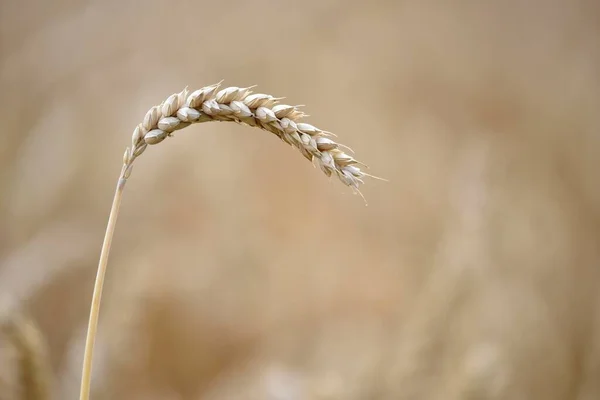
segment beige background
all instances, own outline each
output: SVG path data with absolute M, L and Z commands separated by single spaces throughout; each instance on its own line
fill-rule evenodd
M 288 1 L 148 1 L 4 0 L 0 1 L 0 313 L 5 320 L 28 314 L 45 340 L 52 399 L 77 399 L 84 334 L 97 259 L 124 147 L 147 109 L 187 85 L 193 89 L 225 79 L 226 86 L 258 85 L 258 90 L 306 106 L 312 124 L 333 132 L 389 183 L 369 181 L 363 190 L 369 206 L 338 182 L 330 181 L 292 149 L 265 132 L 231 124 L 207 124 L 191 127 L 146 152 L 138 161 L 127 188 L 110 261 L 94 368 L 93 399 L 358 399 L 600 399 L 600 8 L 595 1 Z M 25 399 L 18 346 L 6 331 L 0 334 L 0 400 Z

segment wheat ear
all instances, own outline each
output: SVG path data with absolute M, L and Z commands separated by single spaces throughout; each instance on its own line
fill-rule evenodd
M 260 128 L 275 134 L 283 141 L 295 147 L 311 162 L 316 162 L 327 176 L 336 175 L 341 182 L 362 196 L 359 189 L 363 177 L 368 176 L 375 177 L 364 172 L 360 167 L 364 165 L 342 150 L 350 148 L 332 141 L 333 134 L 299 121 L 306 115 L 296 106 L 278 104 L 281 99 L 265 94 L 252 94 L 251 87 L 246 88 L 230 87 L 219 90 L 220 83 L 188 93 L 187 89 L 168 97 L 162 104 L 152 107 L 146 114 L 142 122 L 135 129 L 132 136 L 132 144 L 124 153 L 123 164 L 117 185 L 101 252 L 94 288 L 85 348 L 80 395 L 80 400 L 89 400 L 93 348 L 97 330 L 100 302 L 107 262 L 124 186 L 132 171 L 133 163 L 146 149 L 148 145 L 158 144 L 175 132 L 194 123 L 214 121 L 229 121 Z

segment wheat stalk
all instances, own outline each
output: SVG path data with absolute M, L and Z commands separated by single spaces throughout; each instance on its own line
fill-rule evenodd
M 38 327 L 33 320 L 19 313 L 7 318 L 7 321 L 0 321 L 0 332 L 5 333 L 8 337 L 9 345 L 13 347 L 18 356 L 15 374 L 18 378 L 16 384 L 19 388 L 19 394 L 18 398 L 25 400 L 43 400 L 48 399 L 50 394 L 51 374 L 46 343 L 43 336 Z M 2 389 L 2 382 L 0 382 L 0 389 Z
M 300 121 L 306 115 L 296 106 L 278 104 L 281 99 L 265 94 L 253 94 L 250 87 L 246 88 L 230 87 L 219 90 L 220 83 L 188 93 L 187 89 L 170 96 L 160 105 L 152 107 L 146 114 L 142 122 L 134 129 L 131 146 L 126 149 L 123 159 L 123 164 L 117 185 L 101 252 L 94 288 L 85 347 L 80 396 L 80 400 L 89 400 L 93 348 L 96 335 L 101 295 L 108 258 L 124 186 L 132 171 L 134 161 L 145 151 L 148 146 L 158 144 L 178 130 L 182 129 L 194 123 L 214 121 L 229 121 L 260 128 L 276 135 L 285 142 L 295 147 L 311 162 L 316 162 L 327 176 L 335 175 L 345 185 L 362 196 L 359 187 L 365 176 L 381 179 L 363 172 L 359 166 L 365 166 L 343 150 L 352 150 L 332 140 L 333 134 Z

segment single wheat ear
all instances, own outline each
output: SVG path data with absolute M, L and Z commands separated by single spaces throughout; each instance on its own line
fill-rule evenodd
M 219 83 L 189 93 L 187 89 L 170 96 L 161 104 L 153 107 L 148 111 L 140 124 L 134 129 L 131 146 L 124 153 L 122 169 L 119 178 L 110 214 L 99 263 L 93 295 L 85 349 L 80 396 L 80 400 L 88 400 L 90 389 L 92 356 L 97 327 L 101 296 L 108 256 L 125 183 L 131 174 L 134 161 L 151 145 L 158 144 L 177 131 L 195 123 L 214 121 L 228 121 L 260 128 L 276 135 L 285 142 L 297 148 L 305 158 L 312 162 L 316 162 L 327 176 L 335 175 L 343 184 L 362 196 L 359 187 L 366 176 L 381 179 L 365 173 L 361 168 L 366 166 L 342 150 L 349 148 L 334 141 L 332 134 L 300 120 L 306 116 L 298 107 L 278 103 L 283 99 L 264 94 L 253 94 L 250 87 L 246 88 L 232 87 L 221 89 Z

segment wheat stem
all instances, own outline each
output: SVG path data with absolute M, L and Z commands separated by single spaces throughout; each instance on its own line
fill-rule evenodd
M 107 268 L 109 254 L 114 233 L 126 179 L 124 176 L 125 170 L 124 166 L 117 184 L 102 247 L 96 276 L 94 286 L 86 339 L 80 391 L 80 400 L 88 400 L 90 392 L 93 353 L 98 324 L 101 298 L 105 275 Z
M 123 165 L 115 193 L 100 257 L 94 288 L 85 348 L 80 395 L 80 400 L 89 400 L 93 350 L 97 331 L 100 302 L 109 253 L 125 183 L 130 176 L 135 159 L 143 153 L 149 145 L 156 145 L 172 135 L 176 131 L 195 123 L 214 121 L 227 121 L 259 128 L 272 133 L 288 144 L 298 149 L 305 158 L 312 162 L 316 162 L 327 176 L 337 176 L 341 182 L 362 196 L 359 189 L 364 177 L 375 177 L 362 171 L 359 166 L 364 165 L 342 150 L 349 148 L 330 139 L 333 135 L 314 126 L 300 121 L 305 115 L 297 106 L 283 105 L 277 103 L 282 99 L 264 94 L 252 94 L 249 88 L 230 87 L 217 91 L 221 83 L 188 93 L 187 88 L 170 96 L 160 105 L 152 107 L 133 132 L 131 146 L 126 149 L 123 159 Z

